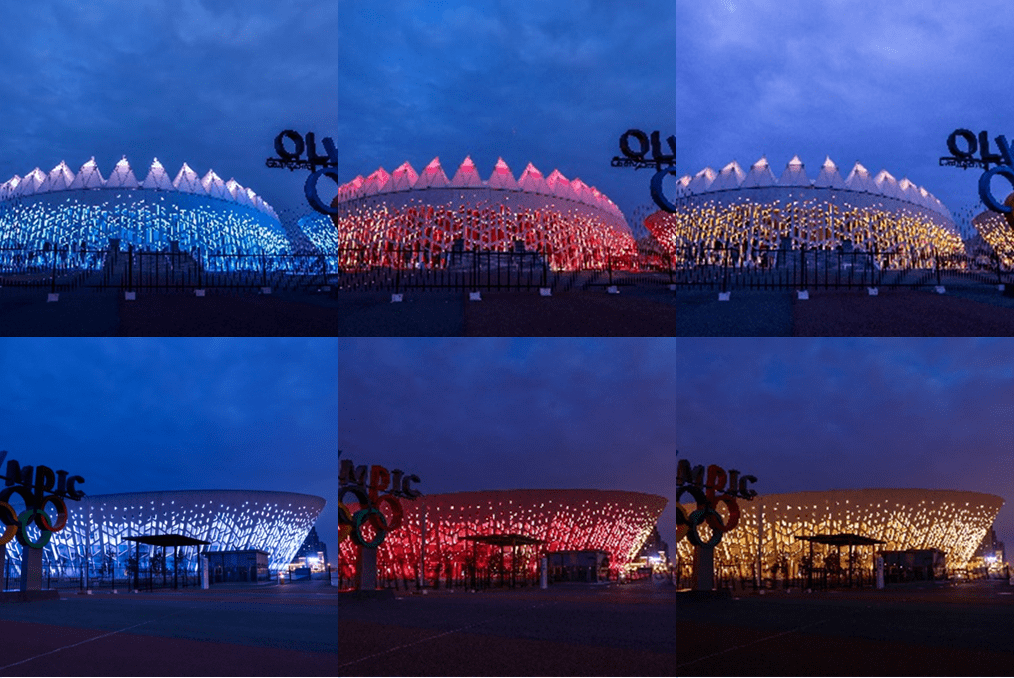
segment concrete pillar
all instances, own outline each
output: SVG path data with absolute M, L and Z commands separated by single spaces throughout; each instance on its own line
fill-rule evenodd
M 377 572 L 377 548 L 360 547 L 357 559 L 357 590 L 376 590 L 378 581 Z
M 37 591 L 41 590 L 42 573 L 42 549 L 27 547 L 22 547 L 22 554 L 20 586 L 20 591 L 24 592 L 29 591 Z
M 210 585 L 209 559 L 207 555 L 200 555 L 201 573 L 201 583 L 202 589 L 206 590 L 209 589 Z
M 876 589 L 885 589 L 884 566 L 884 556 L 878 555 L 875 560 L 876 578 Z
M 548 558 L 544 555 L 540 560 L 540 589 L 548 589 Z
M 715 588 L 714 571 L 714 547 L 701 546 L 694 549 L 694 580 L 695 578 L 694 590 L 699 591 L 710 591 Z

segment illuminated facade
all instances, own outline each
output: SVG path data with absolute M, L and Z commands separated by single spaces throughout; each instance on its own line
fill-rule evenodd
M 999 259 L 1002 266 L 1008 269 L 1014 268 L 1014 219 L 997 212 L 987 210 L 975 216 L 972 222 L 975 228 Z M 1014 204 L 1014 194 L 1010 194 L 1004 203 L 1009 206 Z
M 414 501 L 402 501 L 404 520 L 400 528 L 390 532 L 378 550 L 378 569 L 385 577 L 416 579 L 421 561 L 421 535 L 425 521 L 425 555 L 422 559 L 428 579 L 448 575 L 463 577 L 472 559 L 477 559 L 477 569 L 488 570 L 503 564 L 506 557 L 507 568 L 529 575 L 536 573 L 539 557 L 546 552 L 596 550 L 609 552 L 611 568 L 621 567 L 635 559 L 667 503 L 664 497 L 636 492 L 592 490 L 508 490 L 427 495 Z M 518 563 L 510 563 L 515 551 L 464 539 L 471 536 L 490 537 L 518 534 L 542 543 L 517 548 Z M 353 577 L 357 547 L 347 540 L 342 543 L 337 565 L 345 577 Z
M 44 567 L 64 577 L 79 577 L 87 560 L 89 577 L 97 578 L 110 561 L 117 578 L 126 576 L 129 558 L 135 554 L 135 542 L 125 541 L 124 537 L 163 534 L 178 534 L 210 542 L 207 551 L 262 550 L 268 553 L 268 567 L 273 572 L 283 569 L 290 562 L 325 505 L 324 498 L 304 494 L 264 491 L 217 490 L 181 490 L 87 496 L 81 502 L 68 502 L 68 519 L 65 529 L 54 533 L 44 552 Z M 180 571 L 196 572 L 198 565 L 195 548 L 181 549 Z M 12 577 L 20 574 L 21 546 L 14 540 L 7 545 Z M 140 545 L 140 570 L 147 570 L 152 556 L 161 553 L 161 548 Z M 168 552 L 168 568 L 172 568 L 172 548 Z
M 913 489 L 865 489 L 762 495 L 749 502 L 740 502 L 741 517 L 737 528 L 724 534 L 722 541 L 715 549 L 716 566 L 727 574 L 748 578 L 753 576 L 760 541 L 762 571 L 768 574 L 776 563 L 784 562 L 795 577 L 809 552 L 809 543 L 796 537 L 849 533 L 880 540 L 886 543 L 873 546 L 857 547 L 857 566 L 870 567 L 875 550 L 937 549 L 945 551 L 948 569 L 966 567 L 1003 504 L 1002 497 L 977 492 Z M 683 539 L 676 548 L 683 563 L 691 562 L 692 546 Z M 815 546 L 815 558 L 833 547 Z M 684 507 L 692 511 L 697 506 L 690 504 Z M 762 525 L 758 531 L 758 516 Z
M 884 169 L 874 176 L 858 162 L 844 180 L 833 162 L 828 157 L 814 180 L 809 179 L 799 158 L 794 156 L 777 179 L 764 157 L 744 172 L 734 160 L 718 172 L 709 167 L 678 180 L 675 191 L 665 188 L 664 195 L 677 210 L 673 213 L 658 211 L 645 218 L 645 226 L 675 263 L 699 263 L 714 256 L 713 249 L 731 254 L 731 262 L 748 266 L 765 264 L 765 252 L 781 248 L 783 238 L 791 239 L 792 249 L 834 249 L 850 241 L 854 250 L 891 255 L 879 259 L 876 265 L 893 268 L 932 266 L 935 255 L 964 254 L 962 241 L 947 208 L 932 195 L 906 178 L 898 181 Z
M 637 247 L 622 212 L 602 193 L 578 179 L 568 180 L 556 169 L 546 177 L 530 163 L 517 180 L 505 162 L 499 159 L 490 177 L 483 181 L 470 157 L 465 159 L 450 180 L 436 158 L 419 174 L 407 161 L 390 174 L 381 168 L 364 178 L 360 176 L 341 186 L 331 206 L 341 210 L 330 221 L 324 217 L 305 219 L 299 224 L 308 237 L 322 252 L 350 251 L 335 264 L 341 266 L 442 267 L 449 260 L 445 257 L 456 245 L 464 250 L 513 251 L 520 242 L 527 251 L 537 251 L 553 269 L 602 268 L 631 257 Z M 414 250 L 412 255 L 397 254 L 393 250 Z
M 80 252 L 108 248 L 110 238 L 118 238 L 124 250 L 130 245 L 148 250 L 169 250 L 174 241 L 180 250 L 225 253 L 277 253 L 289 250 L 289 242 L 274 210 L 249 188 L 245 188 L 232 179 L 224 181 L 211 169 L 202 179 L 185 163 L 172 180 L 156 158 L 140 182 L 125 158 L 117 163 L 109 177 L 104 179 L 93 158 L 84 164 L 75 175 L 63 161 L 47 174 L 36 168 L 23 177 L 14 176 L 0 186 L 0 257 L 24 257 L 26 251 L 34 254 L 56 249 L 66 261 L 79 263 L 82 268 L 102 266 L 98 258 Z

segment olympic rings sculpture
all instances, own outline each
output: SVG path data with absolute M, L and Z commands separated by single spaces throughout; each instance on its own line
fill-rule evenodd
M 21 486 L 12 486 L 0 491 L 0 524 L 5 528 L 0 536 L 0 546 L 4 546 L 16 537 L 21 546 L 39 549 L 44 548 L 49 542 L 53 533 L 61 531 L 67 524 L 67 506 L 61 497 L 54 495 L 47 496 L 38 501 L 33 491 Z M 25 502 L 27 508 L 19 514 L 8 501 L 14 493 L 21 495 Z M 28 525 L 34 523 L 42 533 L 37 540 L 31 539 L 27 532 Z M 57 512 L 57 519 L 54 525 L 45 510 L 47 503 L 52 503 Z
M 375 548 L 382 544 L 388 532 L 401 526 L 403 515 L 403 510 L 397 498 L 390 494 L 380 495 L 361 486 L 349 485 L 343 487 L 339 495 L 338 506 L 340 529 L 338 539 L 339 544 L 349 536 L 355 544 L 362 547 Z M 352 493 L 361 509 L 353 513 L 348 505 L 344 503 L 345 495 Z M 372 526 L 375 534 L 371 540 L 363 534 L 363 526 L 368 523 Z M 390 521 L 380 509 L 380 505 L 387 503 L 391 513 Z
M 726 471 L 717 465 L 708 465 L 706 481 L 704 466 L 690 467 L 688 460 L 680 460 L 677 469 L 677 483 L 681 484 L 675 499 L 677 529 L 676 543 L 686 537 L 691 544 L 698 547 L 713 548 L 719 544 L 724 533 L 734 529 L 739 524 L 740 512 L 737 496 L 751 501 L 757 492 L 747 489 L 747 483 L 757 480 L 753 475 L 742 476 L 735 470 Z M 680 504 L 680 498 L 688 492 L 696 503 L 696 509 L 688 514 Z M 705 523 L 710 527 L 712 534 L 706 541 L 702 539 L 697 528 Z M 718 510 L 718 503 L 725 503 L 729 517 L 724 521 Z

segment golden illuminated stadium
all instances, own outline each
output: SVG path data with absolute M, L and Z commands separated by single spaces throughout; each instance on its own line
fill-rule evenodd
M 1008 269 L 1014 267 L 1014 219 L 1009 212 L 1007 215 L 994 211 L 988 210 L 977 215 L 972 222 L 978 232 L 997 256 L 1002 266 Z M 1007 206 L 1014 206 L 1014 192 L 1004 201 Z
M 802 492 L 759 496 L 749 502 L 740 502 L 741 517 L 737 528 L 724 534 L 722 541 L 715 549 L 716 566 L 732 576 L 748 578 L 753 576 L 760 542 L 760 570 L 767 573 L 779 561 L 788 565 L 790 576 L 797 576 L 810 548 L 809 542 L 796 538 L 820 535 L 853 534 L 884 541 L 876 546 L 857 547 L 857 562 L 870 566 L 875 551 L 937 548 L 946 553 L 947 568 L 960 569 L 967 565 L 1004 502 L 1000 496 L 967 491 L 913 489 L 864 489 Z M 683 539 L 675 549 L 683 563 L 692 561 L 692 546 Z M 695 505 L 683 505 L 690 512 Z M 816 546 L 818 552 L 830 547 Z
M 963 254 L 963 244 L 950 213 L 939 200 L 904 177 L 900 182 L 884 169 L 874 176 L 858 162 L 844 180 L 833 162 L 827 157 L 815 179 L 809 179 L 799 158 L 794 156 L 777 179 L 763 157 L 745 173 L 734 160 L 718 172 L 709 167 L 678 180 L 675 190 L 663 189 L 675 212 L 658 211 L 645 218 L 645 226 L 675 263 L 698 263 L 716 249 L 731 255 L 733 261 L 742 265 L 763 265 L 766 252 L 784 247 L 783 238 L 789 238 L 793 249 L 810 248 L 833 249 L 848 243 L 857 251 L 883 254 L 877 265 L 886 268 L 931 267 L 937 255 Z

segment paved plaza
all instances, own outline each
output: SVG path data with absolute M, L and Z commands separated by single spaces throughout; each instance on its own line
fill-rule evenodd
M 406 292 L 402 303 L 391 303 L 391 292 L 279 293 L 264 295 L 210 291 L 202 299 L 186 293 L 138 293 L 136 300 L 126 301 L 115 291 L 97 292 L 85 289 L 61 293 L 58 302 L 48 304 L 44 290 L 0 289 L 0 335 L 9 336 L 1007 336 L 1014 335 L 1014 298 L 987 286 L 949 287 L 945 295 L 922 289 L 881 289 L 876 297 L 864 290 L 814 291 L 803 301 L 792 291 L 733 291 L 728 301 L 719 301 L 716 292 L 631 286 L 621 288 L 619 294 L 607 294 L 604 289 L 559 292 L 544 298 L 536 291 L 482 292 L 480 301 L 469 301 L 467 293 L 432 291 Z
M 4 641 L 0 675 L 306 675 L 906 675 L 1010 675 L 1014 669 L 1011 626 L 1014 615 L 1014 588 L 1004 580 L 949 584 L 906 584 L 884 590 L 744 593 L 725 599 L 694 599 L 667 585 L 640 583 L 623 586 L 566 586 L 471 593 L 461 590 L 399 595 L 387 600 L 360 600 L 318 582 L 197 590 L 81 595 L 69 590 L 58 600 L 0 605 Z

